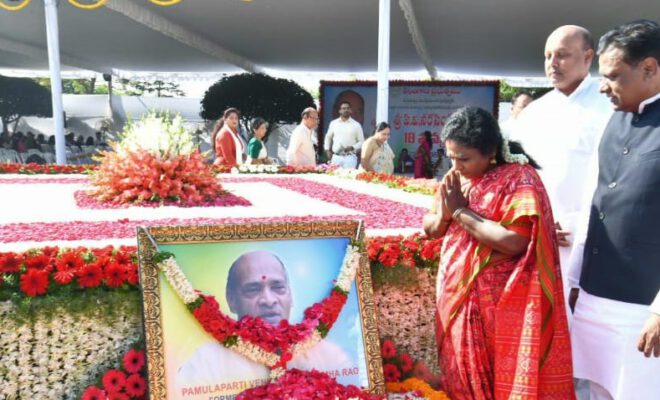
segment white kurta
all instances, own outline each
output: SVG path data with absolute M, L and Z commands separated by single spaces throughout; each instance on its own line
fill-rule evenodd
M 597 149 L 603 132 L 613 112 L 613 108 L 606 96 L 600 93 L 598 81 L 587 77 L 571 95 L 567 96 L 555 89 L 532 103 L 521 112 L 510 133 L 510 139 L 520 141 L 527 153 L 539 163 L 542 168 L 539 172 L 550 199 L 554 217 L 564 230 L 574 235 L 577 217 L 586 198 L 591 198 L 595 186 L 587 184 L 589 165 Z M 560 247 L 560 260 L 563 274 L 565 294 L 567 294 L 566 267 L 570 253 L 570 247 Z M 574 236 L 568 236 L 571 241 Z
M 313 145 L 313 132 L 302 123 L 296 127 L 292 133 L 287 151 L 287 165 L 298 166 L 315 166 L 316 162 L 315 153 Z

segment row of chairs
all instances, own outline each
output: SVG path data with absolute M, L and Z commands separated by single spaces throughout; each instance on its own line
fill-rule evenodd
M 56 158 L 54 152 L 50 151 L 44 151 L 42 146 L 42 150 L 30 149 L 23 153 L 19 153 L 12 149 L 8 149 L 0 148 L 0 163 L 25 163 L 52 164 L 56 163 Z M 92 157 L 98 149 L 94 146 L 82 146 L 82 149 L 75 146 L 66 146 L 66 156 L 69 164 L 88 164 L 93 162 Z

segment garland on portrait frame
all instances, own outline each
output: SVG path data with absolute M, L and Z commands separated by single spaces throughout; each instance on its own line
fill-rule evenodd
M 353 244 L 349 244 L 339 273 L 329 295 L 320 302 L 312 305 L 304 311 L 304 321 L 291 326 L 285 319 L 276 326 L 268 324 L 258 317 L 244 316 L 240 321 L 236 321 L 222 312 L 218 303 L 213 296 L 205 295 L 195 289 L 180 268 L 173 254 L 165 252 L 156 253 L 153 260 L 164 274 L 167 281 L 182 301 L 205 330 L 224 346 L 233 350 L 253 361 L 271 368 L 271 379 L 276 379 L 284 373 L 289 361 L 304 353 L 322 340 L 333 326 L 345 304 L 352 284 L 360 264 L 360 248 Z

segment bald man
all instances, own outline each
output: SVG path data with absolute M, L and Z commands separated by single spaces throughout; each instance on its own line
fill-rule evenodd
M 569 290 L 566 270 L 571 252 L 572 240 L 579 214 L 585 198 L 590 198 L 595 188 L 595 177 L 589 176 L 588 172 L 605 127 L 612 114 L 612 109 L 606 96 L 600 93 L 598 81 L 590 78 L 589 72 L 594 56 L 594 42 L 591 34 L 586 28 L 567 24 L 556 29 L 547 38 L 544 51 L 545 73 L 554 89 L 531 104 L 522 111 L 510 134 L 510 138 L 521 142 L 526 150 L 541 166 L 540 174 L 550 199 L 556 224 L 560 248 L 560 259 L 564 283 L 564 294 L 568 297 Z M 568 312 L 569 320 L 572 313 Z
M 228 272 L 226 288 L 226 299 L 230 309 L 236 315 L 238 320 L 246 316 L 259 317 L 269 324 L 276 325 L 281 321 L 289 319 L 293 302 L 288 273 L 281 259 L 275 253 L 260 250 L 244 253 L 233 262 Z M 250 360 L 214 340 L 201 346 L 179 369 L 177 375 L 178 392 L 186 395 L 185 399 L 208 399 L 210 394 L 195 396 L 191 395 L 198 387 L 223 387 L 223 391 L 214 394 L 221 395 L 235 395 L 246 389 L 246 382 L 264 382 L 268 379 L 269 371 L 266 367 Z M 358 362 L 350 357 L 338 345 L 323 339 L 318 344 L 289 362 L 287 367 L 308 370 L 314 369 L 330 373 L 358 367 Z

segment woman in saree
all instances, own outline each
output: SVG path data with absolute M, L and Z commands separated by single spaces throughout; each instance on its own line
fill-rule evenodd
M 381 122 L 377 126 L 373 135 L 364 141 L 362 146 L 360 168 L 361 170 L 379 173 L 392 174 L 394 169 L 394 154 L 387 142 L 390 136 L 390 126 L 385 122 Z
M 517 143 L 504 140 L 497 123 L 490 113 L 480 108 L 465 107 L 451 115 L 441 134 L 453 165 L 440 184 L 433 209 L 424 218 L 424 230 L 431 236 L 444 236 L 441 252 L 437 291 L 437 334 L 443 387 L 453 400 L 481 399 L 574 399 L 571 354 L 558 257 L 557 242 L 549 200 L 537 172 L 538 166 Z
M 430 131 L 423 132 L 422 140 L 415 154 L 414 169 L 414 179 L 423 178 L 430 179 L 434 177 L 434 166 L 432 160 L 432 135 Z

